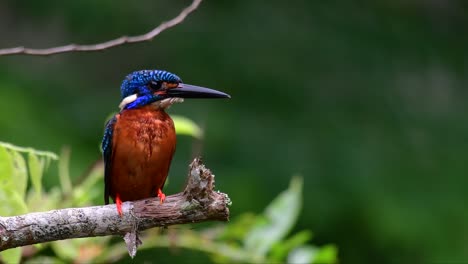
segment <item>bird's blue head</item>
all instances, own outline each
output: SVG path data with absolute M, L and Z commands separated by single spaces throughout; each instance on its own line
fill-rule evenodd
M 122 83 L 121 88 L 121 97 L 122 101 L 120 105 L 121 109 L 131 109 L 140 107 L 155 103 L 156 102 L 164 102 L 161 106 L 165 108 L 174 102 L 181 101 L 179 98 L 230 98 L 230 96 L 222 92 L 211 89 L 182 83 L 181 78 L 174 74 L 163 70 L 142 70 L 140 71 L 135 71 L 127 76 Z

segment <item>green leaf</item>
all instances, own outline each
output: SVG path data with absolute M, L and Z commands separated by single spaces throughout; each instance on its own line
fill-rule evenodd
M 13 150 L 8 151 L 5 147 L 0 145 L 0 198 L 3 202 L 0 206 L 0 215 L 13 215 L 27 212 L 27 208 L 24 199 L 27 183 L 27 175 L 24 158 L 17 152 Z
M 292 228 L 297 220 L 302 204 L 302 178 L 298 177 L 293 177 L 289 188 L 272 201 L 270 205 L 266 209 L 263 216 L 259 218 L 254 226 L 245 237 L 244 242 L 245 249 L 249 251 L 254 255 L 265 256 L 272 246 L 286 236 Z
M 108 263 L 113 261 L 97 260 L 109 246 L 107 243 L 110 241 L 110 237 L 89 237 L 85 238 L 80 238 L 67 240 L 55 241 L 49 244 L 54 252 L 60 259 L 65 260 L 69 263 Z
M 11 189 L 9 188 L 4 188 L 4 186 L 3 185 L 0 189 L 0 201 L 4 201 L 0 203 L 0 215 L 3 216 L 9 216 L 14 215 L 14 210 L 15 210 L 10 201 L 10 195 Z
M 298 247 L 303 245 L 312 238 L 312 233 L 308 230 L 303 230 L 284 241 L 280 241 L 275 244 L 272 248 L 270 259 L 274 262 L 284 262 L 284 260 L 290 251 Z
M 61 158 L 58 165 L 59 171 L 59 178 L 61 187 L 64 194 L 68 194 L 72 192 L 72 187 L 71 180 L 69 172 L 70 149 L 70 148 L 66 147 L 65 146 L 62 150 L 61 154 Z
M 31 258 L 23 262 L 25 264 L 36 264 L 40 263 L 55 264 L 59 264 L 70 263 L 68 262 L 70 261 L 66 262 L 56 257 L 48 256 L 39 256 Z
M 100 181 L 101 183 L 104 172 L 104 163 L 95 163 L 85 176 L 82 182 L 73 186 L 72 197 L 72 206 L 84 206 L 88 205 L 95 199 L 102 199 L 102 185 L 99 185 Z
M 0 188 L 4 189 L 13 188 L 13 177 L 14 167 L 11 155 L 8 152 L 6 148 L 0 145 Z
M 315 263 L 337 263 L 338 261 L 338 250 L 336 246 L 334 245 L 326 245 L 321 247 L 317 253 L 315 259 L 312 261 Z
M 27 207 L 25 203 L 24 197 L 20 197 L 20 196 L 15 189 L 11 188 L 1 188 L 0 191 L 0 201 L 2 201 L 0 204 L 0 215 L 3 216 L 11 216 L 21 214 L 23 214 L 27 212 Z
M 9 249 L 0 253 L 1 256 L 4 263 L 12 264 L 17 263 L 19 263 L 21 258 L 21 248 L 12 248 L 14 249 Z
M 71 260 L 76 259 L 79 253 L 78 248 L 73 241 L 74 240 L 63 240 L 61 241 L 57 241 L 50 244 L 52 249 L 59 258 L 65 260 Z
M 194 137 L 198 139 L 201 139 L 203 135 L 203 132 L 201 128 L 193 121 L 185 117 L 175 115 L 170 117 L 174 120 L 174 122 L 176 133 L 180 135 L 186 135 Z
M 19 196 L 23 199 L 24 199 L 26 190 L 27 188 L 27 179 L 28 181 L 27 169 L 25 160 L 21 154 L 15 151 L 11 151 L 11 155 L 13 160 L 14 168 L 13 173 L 14 185 Z
M 241 215 L 230 221 L 229 225 L 226 225 L 223 231 L 220 235 L 219 238 L 223 240 L 241 240 L 245 237 L 247 233 L 255 223 L 258 217 L 251 213 L 245 213 Z
M 26 199 L 26 203 L 29 210 L 34 211 L 45 211 L 62 207 L 64 206 L 60 206 L 63 201 L 62 193 L 59 187 L 56 186 L 51 189 L 39 199 L 37 193 L 33 192 L 28 192 Z
M 25 197 L 20 196 L 18 192 L 16 190 L 12 189 L 8 191 L 7 192 L 8 197 L 7 202 L 12 208 L 13 209 L 11 215 L 15 215 L 27 213 L 28 212 L 28 208 L 25 202 Z
M 32 151 L 28 153 L 28 163 L 31 180 L 32 185 L 37 195 L 40 197 L 42 190 L 42 178 L 44 163 L 42 159 L 41 161 L 37 155 L 35 155 Z
M 327 245 L 320 248 L 314 247 L 316 246 L 307 245 L 298 247 L 291 251 L 288 256 L 287 263 L 318 263 L 323 264 L 328 263 L 332 264 L 333 263 L 337 263 L 337 248 L 333 245 Z
M 0 141 L 0 146 L 1 146 L 9 150 L 25 153 L 32 153 L 38 156 L 44 157 L 51 160 L 56 160 L 59 158 L 58 157 L 54 152 L 36 150 L 31 148 L 20 147 L 9 143 L 3 142 Z
M 306 246 L 302 246 L 292 250 L 288 256 L 287 263 L 297 264 L 313 263 L 314 260 L 317 254 L 317 248 L 313 246 L 308 245 Z

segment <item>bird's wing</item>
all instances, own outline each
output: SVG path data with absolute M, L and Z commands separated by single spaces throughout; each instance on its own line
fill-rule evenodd
M 114 126 L 117 120 L 116 115 L 108 121 L 106 125 L 101 147 L 102 149 L 105 166 L 104 177 L 105 181 L 105 189 L 104 196 L 105 204 L 109 204 L 110 186 L 111 169 L 112 165 L 113 150 L 112 150 Z

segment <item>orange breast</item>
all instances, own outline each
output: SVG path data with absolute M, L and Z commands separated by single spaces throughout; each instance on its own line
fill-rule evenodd
M 110 195 L 115 201 L 115 195 L 119 194 L 122 201 L 131 201 L 156 196 L 158 188 L 162 189 L 166 180 L 176 145 L 176 136 L 173 122 L 169 115 L 162 110 L 156 109 L 151 106 L 141 108 L 126 110 L 118 115 L 113 134 L 113 153 L 110 183 Z

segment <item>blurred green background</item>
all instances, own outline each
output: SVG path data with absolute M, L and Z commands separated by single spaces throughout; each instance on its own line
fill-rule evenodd
M 468 160 L 468 110 L 467 69 L 468 41 L 466 4 L 461 1 L 277 1 L 206 1 L 182 24 L 163 33 L 151 42 L 119 47 L 96 53 L 69 53 L 48 57 L 18 56 L 0 57 L 0 140 L 57 152 L 66 144 L 72 148 L 71 175 L 78 178 L 101 155 L 99 149 L 105 119 L 118 108 L 120 82 L 131 71 L 143 69 L 164 69 L 178 74 L 185 82 L 221 90 L 231 94 L 232 100 L 189 100 L 172 108 L 168 112 L 192 118 L 205 129 L 205 136 L 201 150 L 205 162 L 216 174 L 217 188 L 229 194 L 233 202 L 231 213 L 233 217 L 247 211 L 260 212 L 278 193 L 286 188 L 293 173 L 304 176 L 304 208 L 296 229 L 313 229 L 315 244 L 335 243 L 339 249 L 339 257 L 343 263 L 395 263 L 464 262 L 468 260 L 468 212 L 465 208 Z M 172 17 L 191 1 L 18 1 L 0 1 L 0 48 L 19 46 L 42 48 L 72 43 L 92 44 L 125 35 L 137 35 Z M 183 188 L 187 167 L 193 153 L 193 141 L 187 137 L 180 137 L 166 193 L 175 193 Z M 50 170 L 44 184 L 50 187 L 57 184 L 56 170 Z

